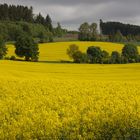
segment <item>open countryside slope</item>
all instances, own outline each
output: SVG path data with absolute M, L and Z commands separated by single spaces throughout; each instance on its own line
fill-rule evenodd
M 6 76 L 9 80 L 12 76 L 13 78 L 26 79 L 34 79 L 39 80 L 43 79 L 43 80 L 48 78 L 55 79 L 60 79 L 67 80 L 65 79 L 81 80 L 93 80 L 98 81 L 96 80 L 105 81 L 139 81 L 140 79 L 140 64 L 126 64 L 118 65 L 120 64 L 114 65 L 103 65 L 81 64 L 56 64 L 38 63 L 24 62 L 4 61 L 0 61 L 0 68 L 1 66 L 0 73 L 0 78 L 6 78 Z
M 110 54 L 112 51 L 116 51 L 121 52 L 122 48 L 125 45 L 121 44 L 112 43 L 102 42 L 80 42 L 76 41 L 78 42 L 63 42 L 51 43 L 47 43 L 41 44 L 39 45 L 40 51 L 40 59 L 38 60 L 43 61 L 57 61 L 66 60 L 64 61 L 70 60 L 66 53 L 67 48 L 72 44 L 74 44 L 78 45 L 81 51 L 86 52 L 87 48 L 90 46 L 98 46 L 102 48 L 104 50 L 108 51 Z M 14 46 L 10 45 L 6 45 L 8 46 L 8 50 L 9 50 L 8 56 L 15 55 L 14 50 L 15 50 Z
M 71 140 L 76 139 L 92 139 L 99 140 L 104 138 L 109 139 L 128 139 L 135 138 L 139 139 L 140 135 L 140 86 L 140 64 L 116 65 L 94 65 L 84 64 L 80 65 L 76 64 L 55 64 L 23 62 L 5 61 L 0 61 L 0 114 L 0 139 L 67 139 Z
M 39 62 L 37 63 L 20 61 L 22 62 L 1 60 L 0 63 L 0 139 L 52 139 L 66 139 L 70 140 L 79 139 L 91 139 L 99 140 L 104 138 L 107 139 L 129 139 L 133 138 L 136 139 L 140 137 L 140 64 L 105 65 L 79 64 L 46 63 Z M 110 53 L 115 50 L 121 52 L 123 45 L 121 44 L 95 42 L 64 42 L 60 43 L 52 43 L 40 44 L 40 61 L 52 61 L 69 60 L 66 51 L 70 44 L 74 44 L 78 45 L 81 51 L 85 52 L 88 46 L 98 46 Z M 8 56 L 14 55 L 14 46 L 8 44 Z

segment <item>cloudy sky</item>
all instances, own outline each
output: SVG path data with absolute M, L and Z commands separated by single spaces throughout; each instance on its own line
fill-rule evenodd
M 20 4 L 29 6 L 33 6 L 34 10 L 34 13 L 38 13 L 41 12 L 44 16 L 49 13 L 52 18 L 54 24 L 58 21 L 65 27 L 69 29 L 78 29 L 79 25 L 84 22 L 99 22 L 99 19 L 103 19 L 105 21 L 113 20 L 116 21 L 120 21 L 126 23 L 130 23 L 140 25 L 140 0 L 0 0 L 0 3 L 17 4 L 15 5 Z

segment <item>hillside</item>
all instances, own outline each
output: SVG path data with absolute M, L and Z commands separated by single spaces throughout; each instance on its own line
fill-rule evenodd
M 104 42 L 80 42 L 76 41 L 78 42 L 65 42 L 49 43 L 39 44 L 40 52 L 40 56 L 39 60 L 42 61 L 55 61 L 66 60 L 64 61 L 70 60 L 66 53 L 67 48 L 72 44 L 74 44 L 78 45 L 81 51 L 85 52 L 89 46 L 98 46 L 102 48 L 102 49 L 107 51 L 111 53 L 112 51 L 116 51 L 121 52 L 123 45 L 123 44 L 110 43 Z M 14 48 L 15 50 L 14 46 L 10 45 L 7 45 L 9 51 L 7 56 L 10 56 L 15 55 L 14 52 Z
M 95 139 L 93 138 L 101 139 L 109 134 L 114 138 L 122 137 L 139 136 L 139 132 L 140 108 L 140 88 L 139 84 L 140 78 L 140 64 L 114 65 L 96 65 L 84 64 L 80 65 L 76 64 L 54 64 L 40 63 L 24 62 L 4 61 L 0 61 L 0 113 L 1 111 L 0 120 L 1 123 L 0 128 L 0 139 L 16 139 L 17 137 L 20 139 L 63 139 L 63 138 L 72 140 L 79 138 L 86 139 L 84 138 Z
M 140 24 L 140 0 L 127 0 L 107 0 L 52 0 L 1 0 L 0 5 L 0 140 L 140 140 Z
M 0 61 L 0 68 L 1 66 L 0 73 L 1 73 L 0 78 L 11 79 L 20 79 L 27 80 L 32 79 L 37 80 L 54 79 L 61 79 L 63 80 L 68 79 L 79 80 L 84 79 L 82 80 L 109 81 L 135 81 L 133 80 L 138 81 L 140 80 L 140 64 L 127 64 L 118 65 L 120 64 L 114 65 L 103 65 L 95 64 L 97 65 L 85 64 L 80 64 L 82 65 L 74 64 L 55 64 L 39 63 L 26 62 L 6 61 Z

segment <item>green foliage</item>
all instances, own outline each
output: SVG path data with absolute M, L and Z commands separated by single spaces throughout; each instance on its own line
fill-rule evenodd
M 89 24 L 88 23 L 84 23 L 80 26 L 79 31 L 79 40 L 83 41 L 87 41 L 91 39 L 89 39 L 90 37 L 89 28 Z
M 35 19 L 35 23 L 41 24 L 44 25 L 45 24 L 45 20 L 43 16 L 42 16 L 40 12 L 36 17 Z
M 115 42 L 125 42 L 126 40 L 126 39 L 119 30 L 116 32 L 117 33 L 113 35 L 111 39 L 110 37 L 110 41 Z
M 31 59 L 31 61 L 38 61 L 39 54 L 39 50 L 38 46 L 31 37 L 26 34 L 21 34 L 18 38 L 15 44 L 16 49 L 15 52 L 17 56 L 21 57 L 25 57 L 25 60 L 28 61 Z
M 140 62 L 140 55 L 139 55 L 137 47 L 134 45 L 129 44 L 125 45 L 123 49 L 122 50 L 122 54 L 118 53 L 120 52 L 114 51 L 112 52 L 111 57 L 108 52 L 104 50 L 102 51 L 100 47 L 92 46 L 87 48 L 87 54 L 83 53 L 80 50 L 79 52 L 79 47 L 77 45 L 73 44 L 67 49 L 67 53 L 72 60 L 76 63 L 87 63 L 98 64 L 96 63 L 103 64 L 109 64 L 109 63 L 113 64 L 130 63 Z
M 102 63 L 107 64 L 109 63 L 109 53 L 107 51 L 103 50 L 102 53 Z
M 14 5 L 0 4 L 0 20 L 5 20 L 16 21 L 20 21 L 33 22 L 34 18 L 33 20 L 33 8 L 31 7 L 24 6 L 18 5 L 16 6 Z
M 67 53 L 71 59 L 74 59 L 72 60 L 76 63 L 87 63 L 88 61 L 88 56 L 84 53 L 83 53 L 80 51 L 78 46 L 74 44 L 72 46 L 71 44 L 67 50 Z
M 18 36 L 21 34 L 26 33 L 30 36 L 34 37 L 33 38 L 38 40 L 38 42 L 50 42 L 50 40 L 53 40 L 53 36 L 51 32 L 46 29 L 43 25 L 39 24 L 23 22 L 12 22 L 4 21 L 0 23 L 0 33 L 4 38 L 7 41 L 16 41 Z
M 49 31 L 53 33 L 53 29 L 51 17 L 48 15 L 47 14 L 45 21 L 45 25 Z
M 102 36 L 107 36 L 109 37 L 109 41 L 114 42 L 135 42 L 135 41 L 139 42 L 140 40 L 140 34 L 139 36 L 140 30 L 140 26 L 133 25 L 120 23 L 121 22 L 103 22 L 101 19 L 100 21 L 100 32 Z
M 10 59 L 11 60 L 16 60 L 16 57 L 15 56 L 11 56 Z
M 100 29 L 102 34 L 105 35 L 114 35 L 114 33 L 115 33 L 119 30 L 122 34 L 124 36 L 129 36 L 127 35 L 135 36 L 139 35 L 140 31 L 140 26 L 133 25 L 120 23 L 121 22 L 103 22 L 101 19 L 100 22 Z
M 96 23 L 92 23 L 89 28 L 90 30 L 90 41 L 96 41 L 98 39 L 97 34 L 97 24 Z
M 88 63 L 88 56 L 84 53 L 82 53 L 82 52 L 78 50 L 78 51 L 73 54 L 73 59 L 75 63 Z
M 18 36 L 21 34 L 23 34 L 24 30 L 23 32 L 22 26 L 11 23 L 8 23 L 7 26 L 8 34 L 9 38 L 8 36 L 8 41 L 16 41 Z
M 97 24 L 95 23 L 93 23 L 90 25 L 86 22 L 82 24 L 79 29 L 79 37 L 78 35 L 79 40 L 84 41 L 96 41 L 98 39 L 97 28 Z
M 132 44 L 126 44 L 122 50 L 122 56 L 125 61 L 126 62 L 133 63 L 134 62 L 138 62 L 139 56 L 139 54 L 137 46 L 136 46 Z
M 48 14 L 45 19 L 41 14 L 40 12 L 35 18 L 35 21 L 34 22 L 38 24 L 42 24 L 46 29 L 52 33 L 53 33 L 53 27 L 51 18 Z
M 52 33 L 48 32 L 47 34 L 45 31 L 41 31 L 41 33 L 40 31 L 38 35 L 39 41 L 37 42 L 42 43 L 49 42 L 53 42 L 53 37 Z
M 61 37 L 68 32 L 66 31 L 68 30 L 62 29 L 62 28 L 60 23 L 58 21 L 57 26 L 58 27 L 54 28 L 54 34 L 55 36 L 60 38 Z
M 7 54 L 7 50 L 4 40 L 2 36 L 0 36 L 0 59 L 3 59 L 6 54 Z
M 23 32 L 25 32 L 32 36 L 37 40 L 40 40 L 37 42 L 52 42 L 53 40 L 53 29 L 51 17 L 48 14 L 45 19 L 40 12 L 38 15 L 34 15 L 33 12 L 33 8 L 31 7 L 17 5 L 17 6 L 14 5 L 0 4 L 0 33 L 4 38 L 7 41 L 16 41 L 18 36 Z
M 129 42 L 135 41 L 134 35 L 133 37 L 131 34 L 127 35 L 126 37 Z
M 79 47 L 77 45 L 73 44 L 72 45 L 71 44 L 67 50 L 67 53 L 70 58 L 73 59 L 73 56 L 75 52 L 79 51 Z
M 101 47 L 96 47 L 92 46 L 87 49 L 87 54 L 89 58 L 91 64 L 92 63 L 101 63 L 99 64 L 103 63 L 108 64 L 109 62 L 109 53 L 108 52 L 104 50 L 103 51 L 99 48 Z
M 121 63 L 121 56 L 119 52 L 115 51 L 113 51 L 111 55 L 110 62 L 112 64 L 117 64 Z
M 87 52 L 87 53 L 89 57 L 90 63 L 102 63 L 102 57 L 103 59 L 102 53 L 102 49 L 101 51 L 100 47 L 97 47 L 91 46 L 92 47 L 88 47 Z

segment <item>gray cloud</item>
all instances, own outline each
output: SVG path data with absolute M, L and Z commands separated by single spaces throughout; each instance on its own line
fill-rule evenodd
M 140 0 L 0 0 L 0 3 L 17 4 L 32 6 L 34 7 L 34 12 L 36 13 L 40 12 L 45 16 L 48 12 L 51 16 L 53 21 L 54 21 L 54 25 L 58 20 L 65 27 L 69 29 L 78 29 L 79 25 L 83 22 L 87 21 L 88 22 L 98 22 L 100 18 L 106 21 L 110 20 L 121 21 L 127 23 L 140 24 L 140 14 L 139 16 L 140 10 L 139 6 L 140 4 Z

